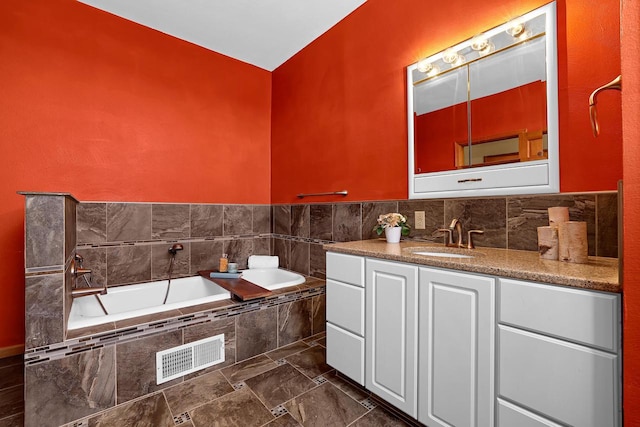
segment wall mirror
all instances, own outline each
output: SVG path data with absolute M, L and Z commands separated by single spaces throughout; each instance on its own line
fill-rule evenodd
M 518 194 L 549 193 L 559 192 L 556 19 L 555 4 L 551 3 L 476 36 L 407 67 L 409 174 L 410 198 L 451 197 Z

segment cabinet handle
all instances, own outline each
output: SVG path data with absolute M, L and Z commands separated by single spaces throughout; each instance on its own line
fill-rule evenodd
M 468 179 L 464 179 L 456 181 L 459 183 L 472 182 L 477 182 L 482 181 L 482 178 L 470 178 Z

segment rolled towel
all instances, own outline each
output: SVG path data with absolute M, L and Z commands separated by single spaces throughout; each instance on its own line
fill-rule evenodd
M 279 268 L 279 256 L 267 256 L 251 255 L 248 259 L 248 269 L 267 268 Z

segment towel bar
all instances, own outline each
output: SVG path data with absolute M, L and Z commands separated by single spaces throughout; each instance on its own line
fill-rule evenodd
M 340 195 L 345 196 L 348 194 L 347 190 L 342 190 L 344 191 L 327 192 L 317 193 L 301 193 L 296 196 L 299 198 L 301 198 L 313 196 L 317 196 L 336 195 Z

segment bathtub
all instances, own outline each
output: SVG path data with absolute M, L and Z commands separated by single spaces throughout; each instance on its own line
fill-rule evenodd
M 72 305 L 68 322 L 68 330 L 77 329 L 180 308 L 232 298 L 230 293 L 211 281 L 199 276 L 173 279 L 166 305 L 162 304 L 167 288 L 167 280 L 140 284 L 114 287 L 109 288 L 107 295 L 98 296 L 108 313 L 106 316 L 94 294 L 74 299 Z M 269 268 L 265 269 L 252 269 L 242 271 L 242 278 L 269 290 L 274 290 L 297 285 L 305 282 L 304 276 L 282 269 Z
M 230 298 L 230 293 L 214 283 L 200 276 L 195 276 L 186 278 L 172 279 L 171 287 L 166 304 L 162 304 L 167 288 L 167 280 L 140 284 L 114 287 L 109 288 L 107 294 L 98 296 L 109 314 L 105 315 L 95 296 L 91 295 L 74 299 L 72 305 L 68 322 L 68 329 L 70 330 L 147 315 L 184 307 L 222 300 Z
M 269 290 L 275 290 L 304 283 L 305 279 L 303 275 L 282 269 L 276 268 L 267 268 L 263 269 L 249 269 L 242 271 L 242 278 L 257 285 Z

